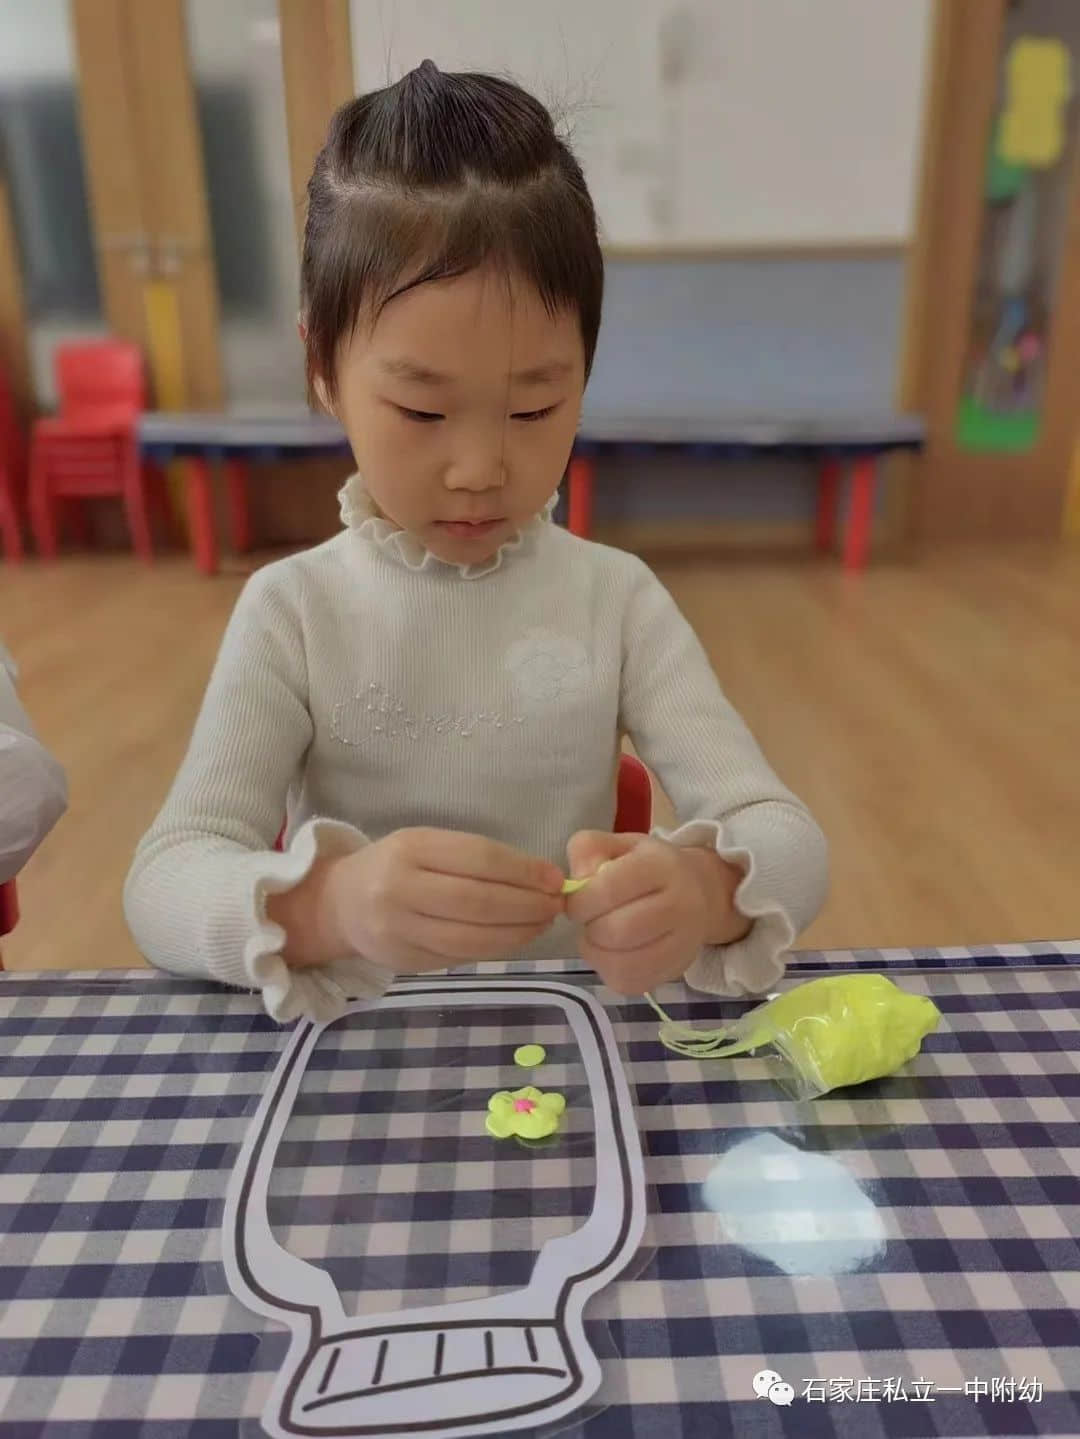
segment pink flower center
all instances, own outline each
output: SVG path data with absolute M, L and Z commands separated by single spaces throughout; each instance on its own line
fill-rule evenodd
M 514 1101 L 514 1108 L 515 1112 L 524 1113 L 530 1113 L 536 1108 L 536 1102 L 529 1098 L 519 1098 Z

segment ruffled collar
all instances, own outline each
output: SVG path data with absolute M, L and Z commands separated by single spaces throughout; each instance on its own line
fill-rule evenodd
M 543 527 L 550 522 L 558 500 L 557 492 L 529 522 L 500 545 L 493 555 L 480 562 L 464 564 L 442 560 L 431 552 L 416 536 L 398 528 L 378 513 L 359 474 L 353 474 L 338 493 L 341 521 L 349 531 L 364 538 L 389 557 L 414 571 L 439 568 L 449 571 L 457 570 L 463 579 L 478 579 L 500 568 L 511 555 L 531 548 Z

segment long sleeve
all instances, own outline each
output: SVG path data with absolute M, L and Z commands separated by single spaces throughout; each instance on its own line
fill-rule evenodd
M 162 810 L 139 846 L 125 886 L 125 916 L 140 949 L 154 965 L 177 973 L 204 976 L 235 987 L 261 989 L 268 1012 L 282 1022 L 303 1013 L 324 1021 L 341 1012 L 347 994 L 373 998 L 384 991 L 389 977 L 354 955 L 317 970 L 291 971 L 280 957 L 286 935 L 266 914 L 267 895 L 290 889 L 306 876 L 318 855 L 351 852 L 367 842 L 361 830 L 337 821 L 315 818 L 302 825 L 283 854 L 273 850 L 285 816 L 289 787 L 302 765 L 312 734 L 300 604 L 276 580 L 273 565 L 257 573 L 246 586 L 230 619 L 186 756 Z
M 821 909 L 827 885 L 827 854 L 824 836 L 802 803 L 776 777 L 748 729 L 724 695 L 699 640 L 667 591 L 645 565 L 638 563 L 624 621 L 621 724 L 646 763 L 657 773 L 682 823 L 674 830 L 655 829 L 654 833 L 678 845 L 706 845 L 746 872 L 736 892 L 736 906 L 754 922 L 745 939 L 730 945 L 707 947 L 686 972 L 688 983 L 702 990 L 739 996 L 761 992 L 783 974 L 785 952 Z
M 16 668 L 6 651 L 0 645 L 0 885 L 16 876 L 66 811 L 68 803 L 67 781 L 63 768 L 40 742 L 15 689 Z

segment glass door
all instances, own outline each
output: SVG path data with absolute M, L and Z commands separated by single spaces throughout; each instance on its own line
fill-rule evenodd
M 228 404 L 249 410 L 266 407 L 302 408 L 305 403 L 304 365 L 297 334 L 299 264 L 296 209 L 291 186 L 282 53 L 282 30 L 276 0 L 185 0 L 185 22 L 210 221 L 224 386 Z
M 297 331 L 299 300 L 299 251 L 308 176 L 334 109 L 353 93 L 347 0 L 185 0 L 183 11 L 209 218 L 225 404 L 248 411 L 307 409 L 303 354 Z M 261 463 L 250 496 L 252 527 L 259 541 L 268 544 L 307 543 L 325 538 L 338 526 L 336 494 L 347 466 L 338 458 Z
M 147 356 L 158 408 L 218 409 L 224 400 L 216 287 L 204 173 L 182 0 L 157 0 L 149 6 L 136 0 L 72 0 L 80 85 L 83 133 L 107 314 L 113 331 L 140 340 Z
M 67 0 L 0 0 L 0 358 L 21 411 L 28 415 L 36 405 L 50 406 L 55 400 L 52 355 L 57 343 L 102 336 L 108 329 L 98 273 L 80 124 L 75 45 Z
M 137 341 L 147 357 L 155 405 L 164 409 L 304 405 L 303 365 L 297 335 L 299 198 L 293 189 L 279 0 L 56 0 L 0 0 L 0 318 L 6 367 L 28 407 L 53 405 L 52 353 L 61 340 L 113 334 Z M 291 64 L 299 108 L 323 124 L 336 100 L 302 52 Z M 290 39 L 317 18 L 318 2 L 302 12 L 287 4 Z
M 154 407 L 181 410 L 294 408 L 306 405 L 301 346 L 297 335 L 299 234 L 306 181 L 333 109 L 352 93 L 348 0 L 84 0 L 0 0 L 0 359 L 26 412 L 53 406 L 53 351 L 65 339 L 110 335 L 133 340 L 145 353 Z M 255 497 L 256 525 L 273 541 L 313 538 L 311 493 L 298 496 L 291 465 L 269 466 Z M 262 514 L 266 494 L 274 495 L 273 513 Z

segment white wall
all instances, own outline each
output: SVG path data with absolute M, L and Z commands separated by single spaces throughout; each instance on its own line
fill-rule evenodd
M 567 120 L 597 203 L 607 244 L 675 248 L 908 241 L 911 233 L 931 0 L 544 0 L 351 0 L 354 73 L 358 92 L 384 85 L 429 56 L 444 69 L 479 69 L 512 74 Z
M 67 0 L 0 0 L 0 79 L 9 78 L 21 80 L 71 76 L 73 70 L 73 48 Z

